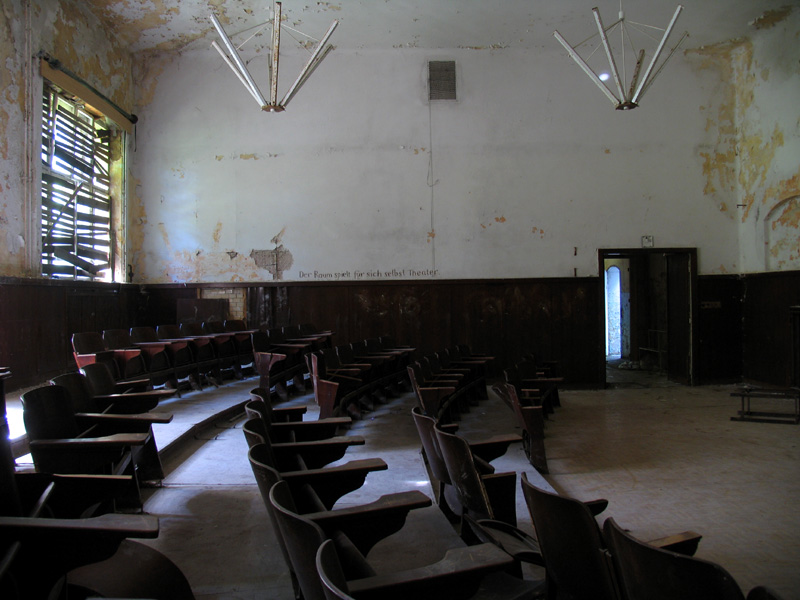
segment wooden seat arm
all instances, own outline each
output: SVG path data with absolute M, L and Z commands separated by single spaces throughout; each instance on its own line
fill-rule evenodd
M 313 421 L 283 422 L 271 423 L 271 432 L 277 440 L 281 440 L 292 437 L 295 442 L 311 441 L 316 441 L 329 439 L 335 436 L 338 429 L 349 425 L 353 422 L 349 417 L 344 417 L 340 418 L 332 418 Z
M 170 389 L 159 389 L 157 390 L 136 391 L 125 393 L 117 393 L 94 396 L 95 399 L 114 402 L 125 401 L 148 400 L 160 400 L 169 398 L 174 396 L 178 391 Z
M 450 549 L 442 560 L 436 563 L 422 567 L 348 581 L 349 594 L 358 600 L 389 600 L 414 598 L 418 600 L 442 598 L 466 598 L 474 595 L 481 580 L 487 574 L 505 570 L 513 565 L 513 559 L 506 553 L 492 544 L 481 544 L 474 546 Z
M 37 448 L 44 449 L 62 449 L 66 451 L 88 449 L 96 448 L 105 449 L 118 447 L 121 448 L 132 446 L 144 445 L 149 439 L 149 434 L 145 433 L 120 433 L 101 437 L 93 438 L 81 438 L 38 440 L 34 440 L 29 442 L 31 449 Z
M 34 472 L 22 472 L 14 475 L 24 506 L 33 506 L 34 499 L 38 499 L 45 488 L 51 485 L 53 489 L 47 496 L 47 507 L 53 518 L 78 518 L 84 516 L 87 510 L 91 510 L 99 503 L 116 498 L 131 485 L 132 477 L 127 475 L 52 474 Z
M 108 514 L 86 519 L 60 519 L 17 517 L 0 517 L 0 540 L 19 540 L 25 543 L 35 543 L 50 544 L 62 539 L 76 544 L 82 541 L 88 542 L 94 539 L 123 538 L 157 538 L 159 531 L 159 523 L 157 518 L 149 515 L 133 515 Z
M 465 514 L 464 520 L 481 543 L 491 543 L 497 546 L 513 557 L 516 561 L 545 566 L 538 542 L 535 538 L 518 528 L 498 520 L 488 519 L 475 520 Z
M 382 459 L 376 458 L 349 461 L 342 465 L 317 469 L 282 472 L 280 477 L 288 483 L 300 512 L 304 513 L 317 511 L 320 503 L 328 510 L 332 509 L 336 502 L 343 496 L 362 487 L 368 474 L 372 472 L 387 470 L 388 466 Z M 305 486 L 310 486 L 315 492 L 315 498 L 306 498 L 307 491 Z
M 170 423 L 173 419 L 173 415 L 169 413 L 149 413 L 129 414 L 107 413 L 76 413 L 75 417 L 85 420 L 90 421 L 96 424 L 118 424 L 122 425 L 129 424 L 133 425 L 152 424 L 165 424 Z
M 694 531 L 689 530 L 679 533 L 646 542 L 651 545 L 659 548 L 668 550 L 688 556 L 694 556 L 702 536 Z
M 431 498 L 417 490 L 383 495 L 373 502 L 330 511 L 310 513 L 303 516 L 313 521 L 330 535 L 337 531 L 344 533 L 361 553 L 366 556 L 371 548 L 379 541 L 400 530 L 405 523 L 408 513 L 412 510 L 432 506 Z
M 473 454 L 488 462 L 500 457 L 506 453 L 510 444 L 515 443 L 520 443 L 522 440 L 521 436 L 514 434 L 506 434 L 494 436 L 488 439 L 474 442 L 470 442 L 470 448 Z
M 296 461 L 296 457 L 300 457 L 306 468 L 312 469 L 319 468 L 336 461 L 343 457 L 349 447 L 353 445 L 363 445 L 365 442 L 364 438 L 353 436 L 341 436 L 327 440 L 303 442 L 272 444 L 273 451 L 279 461 L 289 460 Z
M 608 499 L 596 499 L 584 502 L 584 503 L 589 509 L 593 516 L 596 516 L 600 514 L 607 508 L 608 504 Z

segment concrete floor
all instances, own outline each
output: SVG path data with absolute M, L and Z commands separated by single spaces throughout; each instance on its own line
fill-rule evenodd
M 637 536 L 647 539 L 690 528 L 704 535 L 697 555 L 717 562 L 727 568 L 745 591 L 758 584 L 770 585 L 787 600 L 800 600 L 800 455 L 798 426 L 731 422 L 739 402 L 728 395 L 732 387 L 685 387 L 667 383 L 656 374 L 609 373 L 610 390 L 562 391 L 562 407 L 549 419 L 546 444 L 551 474 L 539 482 L 582 499 L 605 497 L 611 502 L 601 519 L 611 516 Z M 161 517 L 161 536 L 150 543 L 171 557 L 187 576 L 198 599 L 292 599 L 291 584 L 250 468 L 239 409 L 258 380 L 252 378 L 201 392 L 190 392 L 162 407 L 176 415 L 174 423 L 155 429 L 168 474 L 161 487 L 147 492 L 146 512 Z M 388 462 L 389 470 L 370 474 L 364 487 L 342 499 L 337 506 L 370 501 L 385 493 L 415 489 L 431 494 L 410 412 L 415 400 L 409 393 L 381 405 L 352 426 L 347 435 L 364 436 L 367 444 L 350 448 L 345 460 L 377 456 Z M 468 439 L 518 430 L 510 411 L 493 395 L 462 418 L 461 431 Z M 413 513 L 404 532 L 378 545 L 369 555 L 377 564 L 411 552 L 410 540 L 442 538 L 446 533 L 424 531 L 436 507 Z M 495 463 L 497 470 L 537 475 L 518 445 Z M 520 528 L 532 533 L 530 519 L 518 487 L 517 510 Z M 291 399 L 290 403 L 308 406 L 307 420 L 316 417 L 311 393 Z M 228 408 L 232 414 L 218 420 L 212 417 Z

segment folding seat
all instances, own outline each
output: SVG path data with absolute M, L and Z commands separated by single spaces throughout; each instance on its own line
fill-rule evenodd
M 203 334 L 211 337 L 219 364 L 221 370 L 231 374 L 236 379 L 241 379 L 242 375 L 233 333 L 225 331 L 223 322 L 218 321 L 206 321 L 202 323 L 202 330 Z
M 137 470 L 142 448 L 148 443 L 150 435 L 146 433 L 114 433 L 104 429 L 99 419 L 95 419 L 95 424 L 86 429 L 79 426 L 66 387 L 50 385 L 31 390 L 22 394 L 23 418 L 29 441 L 32 458 L 37 470 L 44 473 L 123 474 L 133 475 L 133 479 L 129 488 L 120 500 L 134 506 L 141 506 Z
M 176 381 L 188 380 L 188 385 L 194 389 L 201 389 L 199 370 L 191 349 L 188 340 L 163 340 L 158 336 L 155 328 L 147 326 L 140 326 L 130 328 L 131 341 L 135 344 L 146 345 L 151 348 L 163 347 L 168 360 L 168 365 L 173 370 Z
M 176 395 L 177 391 L 173 389 L 151 389 L 149 379 L 117 381 L 106 363 L 94 363 L 83 366 L 80 371 L 86 379 L 87 386 L 94 402 L 102 403 L 108 406 L 114 404 L 114 411 L 119 413 L 140 412 L 154 408 L 160 402 L 168 399 Z
M 53 378 L 50 385 L 59 385 L 67 389 L 71 407 L 80 428 L 87 428 L 96 424 L 105 436 L 112 433 L 145 433 L 149 435 L 148 440 L 142 448 L 138 457 L 138 476 L 141 480 L 154 481 L 163 479 L 164 474 L 155 438 L 152 429 L 152 424 L 169 424 L 172 420 L 174 415 L 166 413 L 151 413 L 146 410 L 132 413 L 130 404 L 123 407 L 129 412 L 119 412 L 115 410 L 116 404 L 98 400 L 91 394 L 86 377 L 79 373 L 70 373 Z
M 710 598 L 722 600 L 745 600 L 745 596 L 733 577 L 721 566 L 715 563 L 638 540 L 619 526 L 612 517 L 604 522 L 603 531 L 623 600 L 704 600 Z M 779 596 L 768 588 L 759 585 L 747 594 L 747 600 L 779 600 Z
M 270 488 L 269 499 L 289 561 L 289 566 L 296 576 L 304 600 L 325 600 L 326 596 L 316 566 L 317 551 L 326 540 L 332 540 L 336 547 L 337 555 L 345 558 L 342 575 L 347 584 L 349 594 L 356 598 L 383 598 L 390 599 L 423 598 L 451 598 L 457 600 L 474 596 L 484 577 L 491 573 L 501 572 L 509 567 L 511 559 L 491 543 L 467 548 L 457 537 L 441 539 L 443 531 L 435 522 L 438 517 L 448 527 L 445 520 L 436 512 L 429 513 L 429 531 L 437 531 L 430 539 L 414 540 L 406 552 L 398 555 L 394 564 L 415 554 L 415 544 L 434 544 L 445 552 L 444 558 L 437 562 L 412 569 L 398 567 L 379 575 L 367 558 L 370 550 L 377 542 L 400 529 L 405 521 L 405 514 L 401 511 L 398 518 L 390 519 L 385 516 L 375 520 L 348 514 L 349 509 L 312 515 L 299 513 L 286 481 L 279 481 Z M 500 580 L 493 580 L 491 593 L 494 598 L 516 598 L 531 597 L 537 584 L 525 582 L 504 574 Z M 513 589 L 512 593 L 506 595 L 508 589 Z
M 233 333 L 233 339 L 238 359 L 239 368 L 242 370 L 254 370 L 253 360 L 254 362 L 251 334 L 259 330 L 258 329 L 248 328 L 244 320 L 238 319 L 225 319 L 223 326 L 225 332 Z
M 103 340 L 110 349 L 139 349 L 144 359 L 147 375 L 154 386 L 165 384 L 176 385 L 175 375 L 163 342 L 152 342 L 134 343 L 128 329 L 105 329 L 103 333 Z M 143 375 L 140 373 L 130 373 L 126 367 L 125 378 L 137 375 Z
M 304 357 L 302 352 L 307 347 L 302 344 L 292 344 L 286 343 L 274 344 L 268 332 L 256 331 L 251 334 L 251 340 L 253 351 L 255 369 L 260 378 L 259 387 L 265 390 L 270 390 L 275 386 L 276 394 L 283 400 L 287 400 L 289 396 L 289 381 L 293 384 L 292 390 L 298 394 L 306 390 L 303 375 L 306 369 Z
M 601 500 L 586 502 L 544 490 L 530 483 L 525 473 L 522 473 L 522 490 L 533 522 L 545 567 L 549 598 L 583 600 L 618 600 L 614 575 L 606 558 L 607 542 L 594 517 L 607 507 L 607 501 Z M 693 554 L 700 539 L 699 535 L 690 531 L 653 542 L 689 554 Z M 643 596 L 649 600 L 655 596 Z
M 131 347 L 111 349 L 108 347 L 101 334 L 96 332 L 82 332 L 73 334 L 71 339 L 75 361 L 78 368 L 97 362 L 104 362 L 111 365 L 112 371 L 118 379 L 133 378 L 147 375 L 147 368 L 140 349 Z
M 512 526 L 517 525 L 516 508 L 516 472 L 495 473 L 484 473 L 485 469 L 479 469 L 469 444 L 466 440 L 445 430 L 442 424 L 437 423 L 434 429 L 439 450 L 446 466 L 450 481 L 456 490 L 462 513 L 476 519 L 488 519 L 501 521 Z
M 7 437 L 0 435 L 0 597 L 16 600 L 63 597 L 131 597 L 177 600 L 190 600 L 194 598 L 187 580 L 176 566 L 161 553 L 128 538 L 155 538 L 158 534 L 158 519 L 149 516 L 107 514 L 95 517 L 95 507 L 126 483 L 126 478 L 15 472 L 13 459 Z M 5 399 L 3 395 L 1 412 L 5 416 Z
M 463 515 L 466 509 L 462 504 L 459 494 L 451 479 L 438 442 L 435 430 L 435 420 L 427 415 L 418 407 L 413 407 L 412 415 L 422 446 L 424 460 L 436 501 L 440 508 L 449 519 L 456 521 Z M 494 474 L 494 467 L 489 463 L 505 454 L 511 443 L 520 442 L 520 437 L 514 434 L 495 436 L 487 440 L 468 443 L 476 469 L 482 474 Z M 442 429 L 452 433 L 456 433 L 457 425 L 440 425 Z
M 160 339 L 188 339 L 199 371 L 213 386 L 218 387 L 221 377 L 220 364 L 214 340 L 214 336 L 206 335 L 202 329 L 202 325 L 195 323 L 184 323 L 179 326 L 173 325 L 163 325 L 156 328 Z
M 339 429 L 349 426 L 352 421 L 349 417 L 338 417 L 308 421 L 280 422 L 274 422 L 272 418 L 274 410 L 271 405 L 260 399 L 252 399 L 244 405 L 248 419 L 259 418 L 263 421 L 270 439 L 276 442 L 291 442 L 320 440 L 334 437 Z
M 513 385 L 505 383 L 498 383 L 493 386 L 493 389 L 503 401 L 514 413 L 522 432 L 523 449 L 531 465 L 535 467 L 540 473 L 545 474 L 549 472 L 547 463 L 544 439 L 544 422 L 543 409 L 541 405 L 533 405 L 529 401 L 523 404 L 518 397 L 516 389 Z

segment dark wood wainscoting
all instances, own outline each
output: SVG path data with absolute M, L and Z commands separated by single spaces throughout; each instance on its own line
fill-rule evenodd
M 800 271 L 789 271 L 746 275 L 743 284 L 743 378 L 748 381 L 769 383 L 780 386 L 790 386 L 792 382 L 792 328 L 791 307 L 800 304 Z
M 590 387 L 604 384 L 604 299 L 598 278 L 563 278 L 492 280 L 310 283 L 271 282 L 239 284 L 133 285 L 0 278 L 0 365 L 11 367 L 13 376 L 6 384 L 12 390 L 39 384 L 53 376 L 74 369 L 70 341 L 73 332 L 178 322 L 178 305 L 201 297 L 201 288 L 246 288 L 248 323 L 264 328 L 308 322 L 337 331 L 335 343 L 387 334 L 426 353 L 454 343 L 467 343 L 474 349 L 496 355 L 501 364 L 509 364 L 526 351 L 536 351 L 540 356 L 560 361 L 563 373 L 572 385 Z M 790 385 L 792 378 L 791 306 L 800 305 L 800 271 L 736 276 L 701 276 L 698 280 L 699 312 L 694 334 L 699 337 L 698 383 L 718 383 L 744 380 L 777 385 Z
M 126 327 L 139 318 L 140 300 L 139 286 L 134 285 L 0 278 L 0 365 L 11 368 L 12 376 L 6 383 L 9 391 L 41 384 L 50 378 L 75 368 L 71 347 L 71 333 Z

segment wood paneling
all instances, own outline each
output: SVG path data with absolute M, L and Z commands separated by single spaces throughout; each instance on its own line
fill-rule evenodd
M 791 363 L 791 306 L 800 304 L 800 272 L 795 271 L 747 275 L 744 279 L 743 298 L 743 376 L 745 380 L 757 382 L 766 382 L 782 386 L 789 386 L 792 380 Z
M 336 332 L 334 344 L 386 334 L 429 353 L 455 343 L 467 343 L 475 350 L 494 354 L 505 366 L 525 352 L 534 351 L 543 358 L 557 360 L 571 385 L 595 386 L 603 383 L 603 292 L 599 278 L 556 278 L 548 279 L 381 282 L 303 283 L 267 282 L 234 286 L 247 288 L 248 322 L 264 328 L 308 322 Z M 198 297 L 201 285 L 164 285 L 140 287 L 135 285 L 62 282 L 0 278 L 0 364 L 11 367 L 14 376 L 7 382 L 9 390 L 40 384 L 52 376 L 74 369 L 70 341 L 73 332 L 177 322 L 177 300 Z M 699 337 L 698 383 L 745 380 L 788 386 L 791 380 L 791 334 L 789 306 L 800 304 L 800 272 L 734 276 L 700 276 L 698 287 L 700 308 L 695 332 Z

